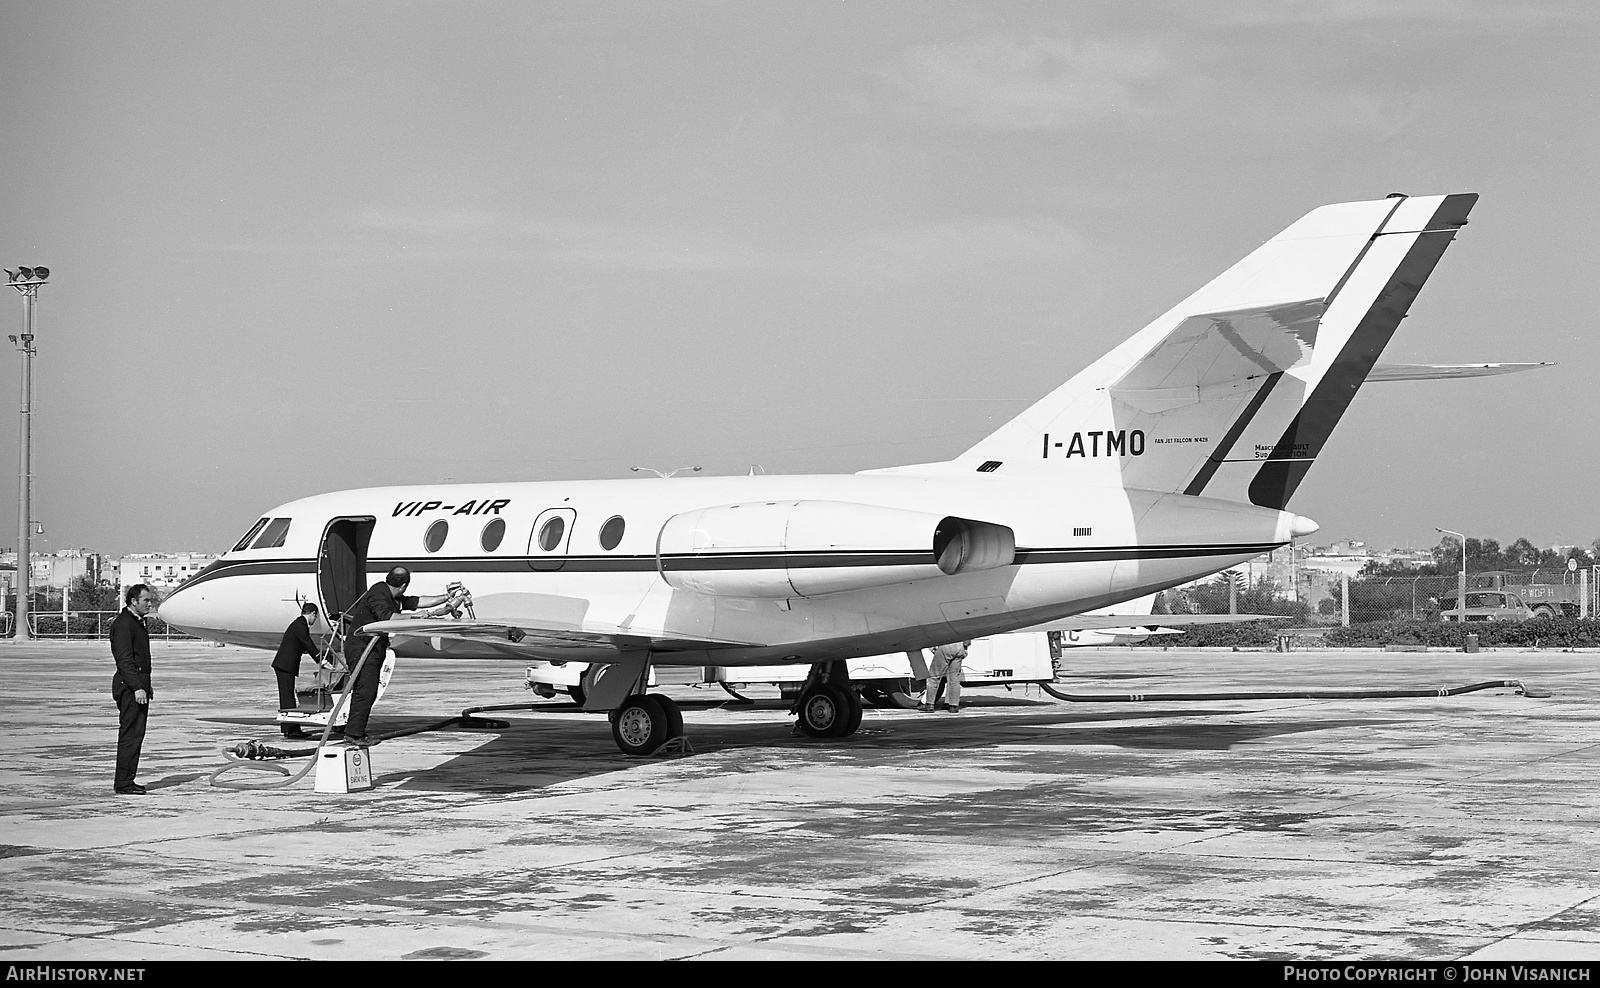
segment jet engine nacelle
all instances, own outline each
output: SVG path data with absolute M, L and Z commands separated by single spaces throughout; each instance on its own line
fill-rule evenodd
M 811 597 L 1010 566 L 1015 556 L 1015 536 L 1009 527 L 968 519 L 848 502 L 803 500 L 733 504 L 684 512 L 667 519 L 657 538 L 658 567 L 663 579 L 674 588 L 712 595 L 751 598 Z

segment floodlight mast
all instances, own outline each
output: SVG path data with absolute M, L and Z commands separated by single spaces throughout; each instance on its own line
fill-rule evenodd
M 24 330 L 19 340 L 12 339 L 23 358 L 21 374 L 19 440 L 19 487 L 16 625 L 14 635 L 16 640 L 30 640 L 32 636 L 29 621 L 32 522 L 31 515 L 31 426 L 32 406 L 31 363 L 35 350 L 34 341 L 35 305 L 38 288 L 47 283 L 49 268 L 20 266 L 16 271 L 6 269 L 8 283 L 24 297 Z
M 1467 538 L 1464 534 L 1436 527 L 1436 531 L 1446 535 L 1453 536 L 1461 540 L 1462 546 L 1461 564 L 1458 583 L 1457 610 L 1458 623 L 1465 624 L 1466 594 L 1466 574 Z

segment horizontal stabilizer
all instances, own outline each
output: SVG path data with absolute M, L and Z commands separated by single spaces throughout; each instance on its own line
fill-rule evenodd
M 1522 362 L 1518 363 L 1439 364 L 1381 364 L 1374 367 L 1367 377 L 1368 381 L 1407 381 L 1469 378 L 1507 374 L 1553 366 L 1553 362 Z

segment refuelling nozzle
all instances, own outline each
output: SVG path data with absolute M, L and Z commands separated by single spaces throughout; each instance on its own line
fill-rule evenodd
M 251 740 L 238 743 L 229 749 L 229 753 L 238 758 L 250 760 L 257 760 L 294 757 L 291 753 L 282 749 L 256 741 Z

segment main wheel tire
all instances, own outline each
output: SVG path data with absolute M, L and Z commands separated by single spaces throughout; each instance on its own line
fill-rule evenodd
M 668 736 L 669 715 L 657 696 L 631 696 L 617 708 L 612 723 L 614 741 L 623 753 L 630 756 L 646 756 L 652 753 L 664 743 Z
M 851 705 L 841 688 L 825 683 L 818 683 L 809 688 L 801 697 L 798 710 L 798 727 L 803 734 L 818 739 L 837 737 L 849 722 Z
M 650 694 L 648 698 L 656 701 L 662 708 L 667 720 L 667 739 L 680 737 L 684 734 L 683 720 L 680 708 L 673 699 L 663 694 Z
M 841 691 L 845 696 L 847 703 L 847 716 L 840 730 L 832 736 L 838 738 L 851 736 L 859 729 L 863 716 L 863 707 L 860 696 L 853 687 L 840 687 Z

